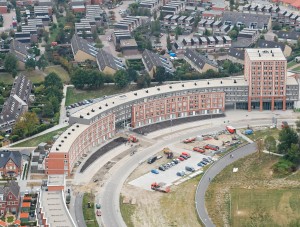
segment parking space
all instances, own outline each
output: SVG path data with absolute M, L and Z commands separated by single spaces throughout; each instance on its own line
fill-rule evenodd
M 188 166 L 192 167 L 197 171 L 203 168 L 196 165 L 203 159 L 203 158 L 208 156 L 198 153 L 194 152 L 189 154 L 192 156 L 186 160 L 182 161 L 181 161 L 176 165 L 175 165 L 164 171 L 159 170 L 159 174 L 155 174 L 150 172 L 130 182 L 129 183 L 129 184 L 151 191 L 151 184 L 155 182 L 159 183 L 162 182 L 167 184 L 165 185 L 171 185 L 178 180 L 179 180 L 183 177 L 178 176 L 177 177 L 177 172 L 184 171 L 187 175 L 185 177 L 189 174 L 193 173 L 185 170 L 185 167 Z M 151 165 L 153 169 L 158 169 L 159 165 L 154 163 L 153 164 L 149 164 Z M 181 154 L 177 153 L 176 152 L 175 157 L 180 155 Z M 145 163 L 145 165 L 150 165 L 146 163 Z M 168 163 L 168 161 L 167 161 L 164 163 Z M 170 163 L 172 161 L 170 160 L 169 160 Z
M 191 138 L 187 138 L 183 141 L 174 141 L 174 143 L 170 145 L 162 151 L 158 152 L 156 157 L 161 156 L 164 156 L 150 165 L 146 162 L 141 164 L 139 168 L 144 170 L 140 175 L 136 175 L 130 180 L 129 184 L 151 191 L 151 184 L 155 182 L 158 183 L 164 183 L 169 186 L 173 184 L 177 185 L 187 179 L 201 173 L 204 166 L 211 164 L 206 162 L 199 164 L 204 158 L 208 159 L 212 158 L 213 162 L 219 158 L 219 154 L 225 151 L 230 147 L 238 143 L 241 143 L 241 139 L 235 134 L 231 134 L 226 130 L 220 131 L 210 132 L 210 134 L 202 135 Z M 169 168 L 168 168 L 163 171 L 162 167 L 169 163 L 169 166 L 173 159 L 178 159 L 183 153 L 187 153 L 192 157 L 181 160 L 178 164 L 174 164 Z M 194 172 L 189 171 L 185 168 L 188 166 L 194 168 Z M 184 176 L 178 176 L 177 173 L 182 171 L 186 172 Z M 174 156 L 169 159 L 167 157 L 170 152 Z M 151 170 L 159 171 L 157 174 L 151 172 Z

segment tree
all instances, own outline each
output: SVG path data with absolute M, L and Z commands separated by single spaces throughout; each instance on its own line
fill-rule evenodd
M 285 155 L 285 159 L 292 162 L 292 163 L 296 164 L 297 167 L 299 165 L 300 157 L 300 153 L 299 146 L 296 144 L 291 144 L 291 146 L 288 150 L 287 154 Z
M 7 53 L 4 61 L 4 69 L 8 72 L 12 73 L 13 71 L 17 69 L 17 63 L 18 61 L 16 57 L 10 53 L 8 55 Z
M 292 144 L 297 144 L 298 140 L 298 136 L 297 134 L 292 128 L 288 127 L 281 130 L 279 134 L 279 142 L 280 142 L 277 147 L 277 149 L 278 153 L 287 154 L 288 150 L 290 149 Z
M 149 87 L 151 82 L 151 78 L 150 78 L 149 74 L 141 74 L 143 75 L 139 75 L 137 78 L 137 85 L 140 89 L 141 88 Z
M 264 145 L 266 150 L 270 152 L 275 152 L 276 150 L 276 141 L 274 137 L 272 136 L 267 136 L 265 140 L 264 141 Z
M 228 32 L 228 37 L 229 35 L 231 39 L 236 40 L 238 35 L 238 31 L 234 30 L 232 30 Z
M 63 87 L 63 84 L 61 79 L 60 78 L 56 73 L 52 72 L 47 75 L 45 79 L 44 84 L 46 88 L 52 87 L 56 87 L 60 89 L 64 88 Z
M 36 61 L 36 65 L 40 70 L 45 71 L 43 70 L 47 67 L 48 63 L 44 55 L 41 55 L 41 56 L 37 62 Z
M 119 88 L 123 88 L 127 86 L 129 83 L 129 76 L 127 71 L 123 70 L 118 70 L 114 75 L 114 79 L 115 83 Z
M 43 117 L 52 117 L 54 116 L 54 112 L 52 103 L 50 102 L 46 102 L 48 103 L 44 103 L 46 104 L 44 105 L 42 113 Z
M 170 51 L 172 48 L 171 39 L 170 41 L 170 36 L 168 35 L 166 39 L 167 43 L 167 49 Z
M 300 120 L 298 117 L 298 120 L 296 122 L 296 130 L 299 134 L 300 132 Z
M 156 69 L 156 71 L 154 75 L 155 80 L 161 84 L 166 80 L 166 73 L 165 68 L 161 66 L 157 66 Z
M 136 81 L 138 77 L 138 73 L 132 68 L 128 68 L 127 71 L 129 77 L 129 81 Z
M 32 58 L 30 58 L 26 60 L 25 64 L 25 68 L 28 70 L 33 70 L 34 69 L 36 65 L 36 61 Z
M 31 135 L 34 131 L 39 123 L 39 120 L 35 112 L 26 112 L 19 117 L 13 129 L 13 134 L 22 137 L 29 135 Z

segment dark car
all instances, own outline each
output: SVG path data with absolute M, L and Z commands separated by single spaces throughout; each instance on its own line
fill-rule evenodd
M 180 157 L 184 158 L 185 160 L 189 158 L 188 157 L 184 155 L 180 155 Z
M 186 170 L 191 172 L 195 172 L 195 169 L 193 167 L 187 166 L 185 168 Z
M 207 158 L 203 158 L 203 162 L 204 161 L 209 163 L 210 162 Z
M 153 163 L 157 160 L 157 156 L 155 156 L 148 159 L 148 164 L 152 164 Z
M 159 170 L 164 171 L 166 170 L 164 166 L 159 166 Z
M 207 165 L 207 163 L 203 161 L 199 162 L 203 164 L 203 165 Z
M 202 167 L 206 165 L 202 164 L 202 162 L 200 162 L 196 165 Z
M 173 161 L 176 165 L 177 164 L 180 162 L 176 159 L 173 159 Z

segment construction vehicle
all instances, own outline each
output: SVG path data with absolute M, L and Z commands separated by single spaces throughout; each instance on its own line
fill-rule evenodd
M 171 150 L 167 147 L 162 150 L 164 154 L 167 154 L 171 152 Z
M 137 143 L 139 141 L 135 136 L 131 135 L 128 137 L 128 141 L 133 143 Z
M 195 138 L 190 138 L 186 139 L 182 142 L 185 143 L 191 143 L 195 141 L 197 139 Z
M 170 192 L 170 187 L 165 185 L 167 184 L 162 182 L 158 183 L 155 182 L 151 184 L 151 189 L 157 191 L 166 193 Z

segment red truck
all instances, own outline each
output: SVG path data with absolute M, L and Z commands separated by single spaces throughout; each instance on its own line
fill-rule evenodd
M 227 131 L 231 133 L 232 134 L 236 133 L 236 129 L 234 127 L 230 126 L 226 126 Z

